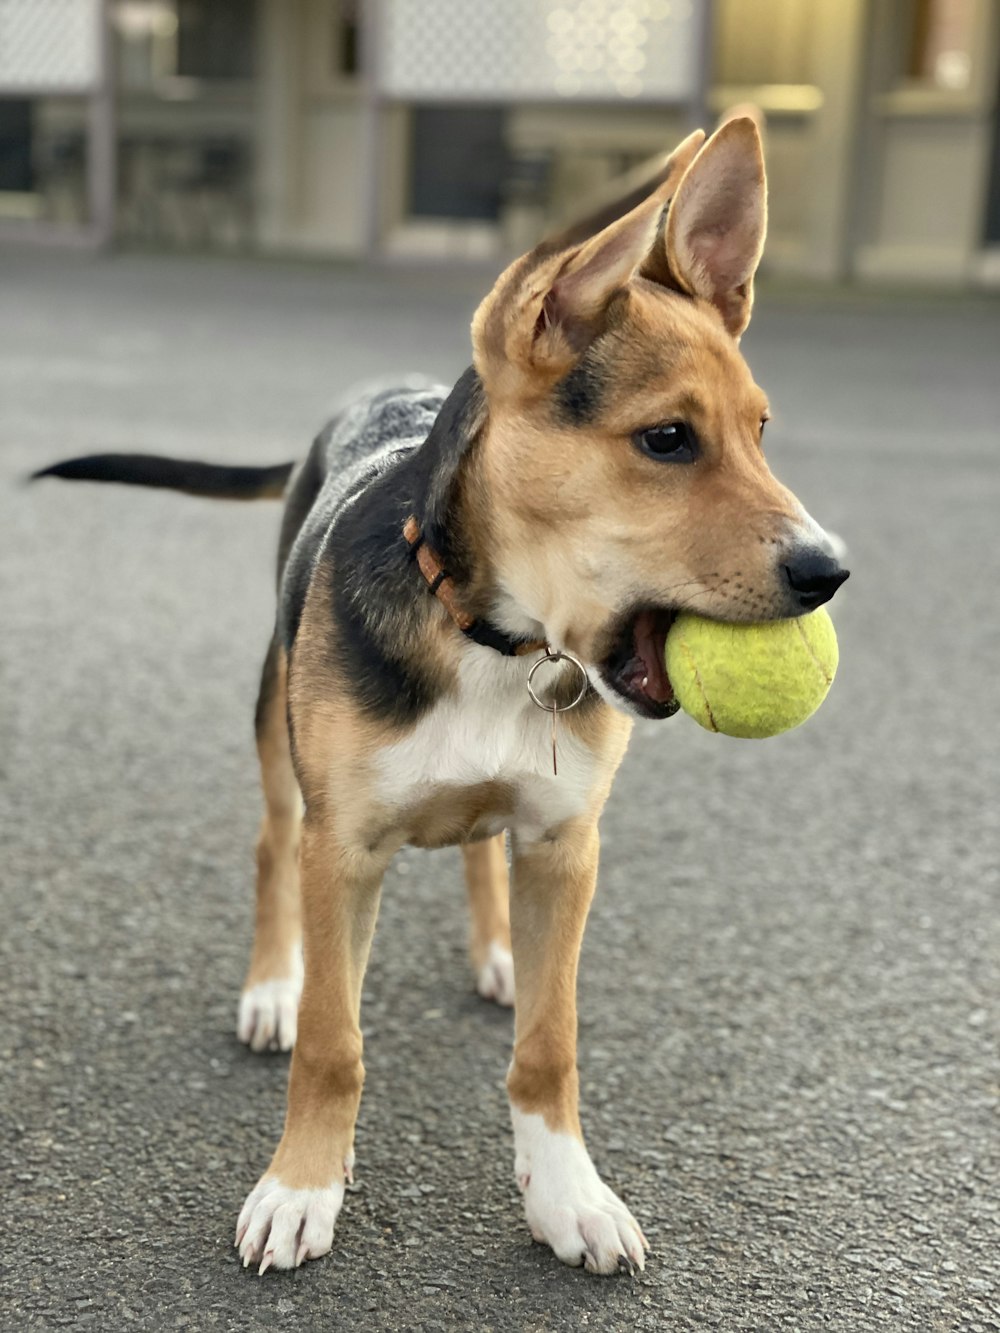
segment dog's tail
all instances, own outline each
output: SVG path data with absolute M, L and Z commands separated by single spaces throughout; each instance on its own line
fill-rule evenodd
M 47 477 L 102 482 L 112 482 L 174 490 L 193 495 L 213 498 L 248 500 L 281 498 L 295 463 L 286 463 L 263 467 L 222 465 L 142 454 L 97 454 L 59 462 L 33 473 L 31 480 Z

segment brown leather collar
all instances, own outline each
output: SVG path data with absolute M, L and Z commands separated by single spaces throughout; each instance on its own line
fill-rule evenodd
M 405 520 L 403 535 L 431 593 L 441 602 L 450 617 L 463 634 L 478 644 L 492 648 L 506 656 L 520 656 L 547 649 L 545 640 L 515 639 L 487 621 L 474 619 L 458 605 L 453 578 L 445 569 L 436 553 L 427 546 L 415 515 Z

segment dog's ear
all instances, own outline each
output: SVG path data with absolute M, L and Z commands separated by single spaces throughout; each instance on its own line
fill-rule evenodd
M 610 192 L 605 202 L 588 215 L 569 226 L 563 231 L 543 241 L 539 249 L 555 253 L 580 245 L 641 204 L 663 185 L 669 185 L 668 195 L 673 193 L 687 168 L 705 141 L 705 132 L 699 128 L 686 137 L 671 153 L 663 157 L 658 166 L 651 174 L 648 162 L 628 174 L 623 180 L 627 188 L 621 193 L 623 183 L 619 182 L 616 192 Z
M 603 316 L 613 297 L 627 284 L 648 254 L 656 238 L 668 196 L 665 184 L 661 184 L 642 203 L 603 229 L 568 255 L 552 281 L 535 292 L 537 311 L 531 333 L 530 361 L 537 366 L 575 361 L 603 327 Z
M 474 362 L 490 393 L 502 393 L 506 387 L 523 386 L 527 375 L 543 386 L 567 373 L 606 326 L 606 315 L 614 297 L 625 287 L 649 253 L 659 231 L 663 212 L 674 185 L 669 178 L 633 209 L 570 250 L 553 252 L 547 242 L 508 268 L 476 313 L 473 323 Z
M 699 152 L 683 176 L 672 201 L 661 244 L 653 249 L 642 270 L 643 276 L 713 303 L 731 335 L 737 339 L 749 323 L 753 297 L 753 279 L 762 251 L 766 229 L 766 183 L 760 135 L 752 118 L 741 116 L 725 121 Z

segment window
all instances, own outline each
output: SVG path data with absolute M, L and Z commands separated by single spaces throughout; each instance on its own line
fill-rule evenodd
M 910 80 L 949 91 L 960 91 L 969 88 L 972 72 L 972 51 L 975 17 L 973 0 L 915 0 L 913 15 L 907 75 Z

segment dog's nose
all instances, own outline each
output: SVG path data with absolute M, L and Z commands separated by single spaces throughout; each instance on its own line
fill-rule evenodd
M 794 602 L 803 609 L 812 610 L 830 600 L 840 586 L 849 576 L 849 571 L 841 567 L 838 561 L 816 548 L 807 548 L 796 553 L 784 563 L 783 568 Z

